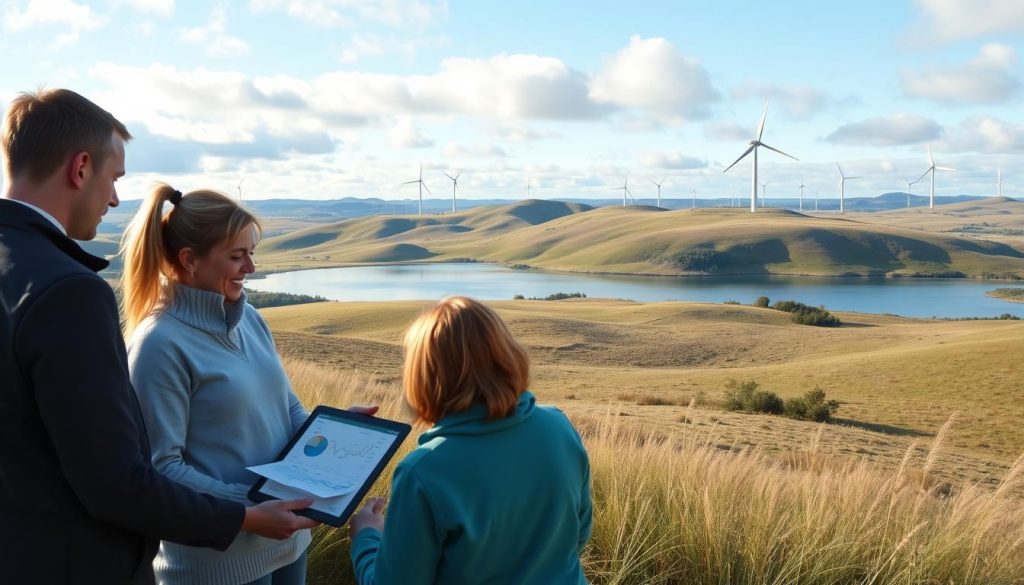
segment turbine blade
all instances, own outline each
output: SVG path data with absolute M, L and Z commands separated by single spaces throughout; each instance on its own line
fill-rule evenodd
M 931 148 L 929 143 L 928 148 L 928 155 L 930 166 L 933 167 L 935 166 L 934 160 L 932 154 Z
M 757 132 L 756 140 L 760 141 L 763 133 L 766 120 L 766 117 L 769 103 L 767 100 L 765 106 L 763 113 Z
M 457 181 L 460 176 L 462 171 L 459 171 L 453 180 Z
M 836 163 L 837 169 L 839 170 L 841 177 L 845 178 L 845 176 L 841 167 L 837 161 Z
M 924 179 L 928 174 L 929 173 L 933 171 L 933 168 L 930 168 L 924 172 L 914 183 L 918 182 Z
M 427 193 L 432 195 L 432 193 L 429 188 L 426 184 L 427 183 L 422 183 L 423 187 L 429 192 Z
M 950 171 L 956 171 L 956 169 L 955 168 L 947 167 L 937 166 L 935 167 L 937 170 Z
M 782 151 L 763 143 L 760 143 L 760 145 L 771 150 L 788 157 L 799 162 L 799 159 Z
M 412 180 L 414 181 L 409 181 L 402 183 L 403 185 L 406 184 L 412 184 L 421 182 L 418 180 Z
M 744 158 L 757 147 L 755 145 L 751 145 L 736 161 L 723 170 L 723 174 L 729 170 Z
M 441 173 L 443 174 L 451 180 L 455 181 L 455 178 L 448 174 L 449 173 L 443 172 Z

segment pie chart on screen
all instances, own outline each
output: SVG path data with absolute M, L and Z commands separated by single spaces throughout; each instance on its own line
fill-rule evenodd
M 306 444 L 303 451 L 306 456 L 311 457 L 315 457 L 321 455 L 326 449 L 328 445 L 328 440 L 322 435 L 314 435 Z

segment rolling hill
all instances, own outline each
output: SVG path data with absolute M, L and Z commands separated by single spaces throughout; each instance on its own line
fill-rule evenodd
M 344 221 L 302 230 L 265 241 L 261 248 L 263 268 L 278 269 L 380 262 L 473 260 L 525 265 L 553 270 L 645 274 L 797 274 L 820 275 L 965 276 L 973 277 L 1024 276 L 1024 251 L 1009 244 L 894 225 L 868 223 L 859 217 L 813 216 L 773 208 L 754 214 L 738 209 L 665 210 L 646 206 L 591 208 L 587 206 L 550 201 L 529 200 L 505 206 L 479 208 L 455 214 L 431 216 L 383 216 Z M 984 202 L 969 202 L 946 207 L 986 206 Z

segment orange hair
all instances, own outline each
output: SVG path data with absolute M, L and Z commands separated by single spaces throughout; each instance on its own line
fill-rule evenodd
M 420 316 L 406 331 L 403 343 L 405 354 L 403 373 L 404 397 L 421 422 L 433 424 L 448 415 L 462 412 L 479 403 L 486 406 L 489 421 L 505 417 L 514 413 L 520 395 L 526 390 L 529 380 L 529 359 L 525 350 L 513 337 L 506 324 L 492 309 L 473 299 L 455 296 L 444 299 Z

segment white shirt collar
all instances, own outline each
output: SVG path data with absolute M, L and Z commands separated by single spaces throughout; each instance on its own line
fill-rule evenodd
M 58 222 L 54 216 L 42 209 L 36 206 L 26 202 L 14 199 L 10 199 L 8 200 L 13 201 L 29 208 L 33 210 L 41 215 L 61 231 L 61 233 L 67 236 L 67 232 L 63 225 Z

